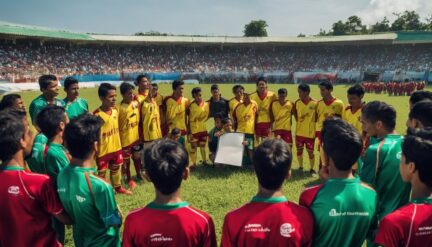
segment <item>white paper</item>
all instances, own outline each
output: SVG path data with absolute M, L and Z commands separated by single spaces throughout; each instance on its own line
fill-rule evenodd
M 215 162 L 216 163 L 231 165 L 236 166 L 241 166 L 242 164 L 244 148 L 243 144 L 244 138 L 244 133 L 225 133 L 219 137 L 218 148 L 216 153 Z

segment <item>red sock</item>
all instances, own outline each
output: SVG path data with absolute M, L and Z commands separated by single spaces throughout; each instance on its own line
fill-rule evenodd
M 134 165 L 137 177 L 137 178 L 141 178 L 141 158 L 133 158 Z

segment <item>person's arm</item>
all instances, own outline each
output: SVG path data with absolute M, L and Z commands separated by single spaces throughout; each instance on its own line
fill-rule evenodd
M 399 231 L 398 227 L 396 226 L 397 222 L 392 222 L 387 218 L 389 217 L 386 217 L 380 222 L 379 227 L 377 233 L 374 240 L 374 243 L 379 246 L 391 247 L 395 246 L 399 246 L 403 239 L 401 239 L 403 235 L 403 233 Z
M 205 237 L 203 242 L 202 245 L 202 246 L 207 247 L 216 247 L 217 245 L 215 230 L 213 219 L 210 216 L 208 219 L 208 228 L 203 230 L 207 231 L 203 233 Z
M 228 214 L 225 218 L 223 225 L 221 241 L 221 247 L 234 247 L 235 245 L 235 243 L 234 243 L 231 235 L 229 229 L 229 219 Z
M 99 189 L 93 190 L 95 201 L 95 206 L 99 212 L 99 216 L 103 222 L 106 227 L 113 226 L 121 226 L 122 218 L 120 213 L 114 196 L 114 192 L 111 186 L 107 184 L 99 186 Z
M 373 145 L 368 147 L 365 153 L 364 162 L 363 160 L 363 165 L 359 174 L 361 180 L 366 183 L 373 186 L 375 181 L 377 169 L 377 162 L 379 162 L 377 155 L 378 150 L 376 145 Z
M 295 102 L 294 102 L 293 106 L 292 113 L 297 123 L 298 119 L 297 105 L 297 101 Z
M 130 231 L 132 230 L 130 229 L 134 227 L 133 224 L 132 226 L 128 217 L 127 216 L 124 225 L 124 227 L 122 241 L 122 247 L 133 247 L 133 240 Z
M 72 220 L 64 209 L 61 203 L 57 192 L 54 184 L 51 179 L 47 179 L 41 187 L 40 192 L 36 197 L 39 199 L 42 204 L 42 206 L 46 212 L 53 216 L 65 225 L 69 225 L 73 224 L 73 220 Z

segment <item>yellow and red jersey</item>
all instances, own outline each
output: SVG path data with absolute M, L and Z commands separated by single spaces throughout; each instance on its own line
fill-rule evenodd
M 138 101 L 141 104 L 147 97 L 149 93 L 149 90 L 145 90 L 144 93 L 138 93 L 135 97 L 134 99 Z
M 122 103 L 118 106 L 119 112 L 119 128 L 121 144 L 123 148 L 128 147 L 139 142 L 140 137 L 139 136 L 139 124 L 140 118 L 139 101 L 133 100 L 130 104 Z
M 160 110 L 156 100 L 153 99 L 149 100 L 147 99 L 142 102 L 141 111 L 143 138 L 144 141 L 147 142 L 155 140 L 162 138 L 162 134 L 160 124 L 160 114 L 159 110 Z
M 158 106 L 161 107 L 163 103 L 164 97 L 160 94 L 158 93 L 154 98 Z
M 188 116 L 189 126 L 191 134 L 194 134 L 202 132 L 207 132 L 206 125 L 206 121 L 208 120 L 209 114 L 209 103 L 205 101 L 202 101 L 199 105 L 196 101 L 192 101 L 188 108 Z
M 344 108 L 344 104 L 340 99 L 334 98 L 327 102 L 323 100 L 318 101 L 316 110 L 317 118 L 316 131 L 321 131 L 323 124 L 324 120 L 328 118 L 333 116 L 337 116 L 342 117 Z
M 237 125 L 236 132 L 238 132 L 248 134 L 254 134 L 254 130 L 256 117 L 258 110 L 258 106 L 256 102 L 252 100 L 251 99 L 251 103 L 246 106 L 244 103 L 238 104 L 234 111 L 233 117 L 236 122 L 236 127 Z
M 351 106 L 349 106 L 345 108 L 342 116 L 343 119 L 355 127 L 359 132 L 359 133 L 363 133 L 361 121 L 362 107 L 353 112 Z
M 187 132 L 186 121 L 186 111 L 189 105 L 189 101 L 186 97 L 181 97 L 176 100 L 171 96 L 164 98 L 164 102 L 163 106 L 165 113 L 165 117 L 166 123 L 168 126 L 171 133 L 172 129 L 177 128 L 182 131 L 183 136 Z
M 229 111 L 231 116 L 233 116 L 234 109 L 236 108 L 238 104 L 242 103 L 244 101 L 240 100 L 240 101 L 235 98 L 231 98 L 233 99 L 230 99 L 228 105 L 229 103 Z
M 101 126 L 100 135 L 99 147 L 97 157 L 99 158 L 105 156 L 109 154 L 118 152 L 122 149 L 119 130 L 119 113 L 116 108 L 112 108 L 110 113 L 105 112 L 100 109 L 95 110 L 93 114 L 99 117 L 103 120 L 104 124 Z
M 311 138 L 315 138 L 316 131 L 315 127 L 316 123 L 316 112 L 317 102 L 311 98 L 307 101 L 303 101 L 299 98 L 294 104 L 294 113 L 295 111 L 297 116 L 296 129 L 296 136 L 300 137 Z
M 271 122 L 270 115 L 270 107 L 271 103 L 277 99 L 276 95 L 272 92 L 271 91 L 267 91 L 267 93 L 263 95 L 260 96 L 257 92 L 252 93 L 250 96 L 251 100 L 255 101 L 257 103 L 258 109 L 257 117 L 256 122 L 257 124 L 262 123 L 269 123 Z
M 292 114 L 293 106 L 292 102 L 288 100 L 283 103 L 282 105 L 278 99 L 271 104 L 271 112 L 273 116 L 274 120 L 273 125 L 273 130 L 282 130 L 291 131 L 292 121 Z

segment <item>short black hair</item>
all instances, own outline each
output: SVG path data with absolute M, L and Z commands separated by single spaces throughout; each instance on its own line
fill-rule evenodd
M 287 176 L 291 166 L 292 159 L 292 155 L 289 150 L 289 145 L 285 142 L 279 139 L 267 139 L 258 146 L 254 152 L 253 158 L 253 162 L 255 170 L 256 175 L 258 179 L 259 184 L 266 189 L 271 190 L 275 190 L 279 189 L 282 185 Z
M 319 87 L 324 87 L 328 90 L 333 90 L 333 84 L 329 81 L 323 81 L 319 83 Z
M 175 90 L 180 86 L 184 85 L 184 82 L 181 80 L 174 80 L 172 83 L 172 90 Z
M 130 90 L 134 90 L 136 88 L 133 85 L 127 82 L 124 82 L 120 84 L 120 93 L 123 95 L 130 91 Z
M 432 92 L 428 91 L 425 91 L 421 90 L 423 91 L 415 91 L 415 92 L 411 94 L 409 101 L 412 103 L 410 104 L 415 104 L 423 100 L 429 99 L 427 100 L 432 100 Z
M 192 96 L 193 98 L 194 96 L 195 95 L 199 93 L 203 91 L 202 90 L 200 87 L 197 87 L 193 88 L 191 92 Z
M 267 83 L 267 81 L 265 77 L 261 76 L 257 79 L 256 84 L 257 85 L 258 85 L 260 81 L 264 81 L 266 85 Z
M 38 126 L 43 134 L 49 139 L 50 139 L 56 135 L 59 126 L 61 122 L 66 122 L 66 120 L 65 109 L 62 107 L 54 105 L 49 105 L 43 109 L 37 114 L 36 121 L 37 126 Z
M 153 83 L 150 85 L 154 88 L 158 88 L 158 83 Z
M 407 134 L 404 139 L 402 145 L 402 153 L 405 157 L 406 163 L 413 162 L 415 165 L 415 167 L 418 172 L 420 180 L 430 188 L 432 188 L 432 166 L 430 163 L 432 159 L 432 128 L 429 127 L 425 129 L 408 129 Z
M 221 121 L 224 117 L 222 113 L 220 112 L 218 112 L 214 114 L 213 118 L 216 119 L 221 119 Z
M 9 95 L 4 95 L 1 101 L 0 102 L 0 111 L 3 110 L 14 107 L 15 103 L 15 102 L 17 99 L 21 99 L 21 96 L 17 94 L 7 94 Z
M 23 120 L 26 116 L 25 112 L 14 109 L 10 109 L 0 112 L 0 159 L 3 163 L 10 160 L 20 149 L 20 139 L 24 137 L 25 131 L 25 127 Z
M 432 127 L 432 101 L 428 100 L 424 100 L 414 104 L 409 114 L 409 119 L 415 119 L 419 121 L 425 127 Z
M 381 121 L 386 129 L 391 132 L 395 129 L 396 123 L 396 111 L 393 106 L 381 101 L 373 101 L 368 103 L 367 103 L 363 109 L 362 110 L 362 115 L 366 119 L 372 123 L 376 123 L 377 121 Z
M 181 134 L 181 133 L 180 129 L 176 128 L 174 128 L 172 129 L 170 134 L 173 135 L 177 135 Z
M 347 90 L 347 94 L 350 95 L 355 95 L 359 97 L 360 97 L 364 96 L 365 92 L 365 90 L 363 86 L 359 84 L 356 84 L 352 86 Z
M 219 90 L 219 86 L 216 84 L 212 84 L 211 87 L 211 91 L 215 90 Z
M 233 122 L 231 118 L 227 117 L 228 118 L 223 118 L 221 122 L 223 125 L 227 124 L 229 122 L 233 123 L 231 122 Z
M 338 170 L 345 171 L 349 171 L 361 155 L 363 145 L 361 137 L 357 129 L 345 121 L 339 118 L 333 117 L 325 120 L 323 124 L 322 135 L 323 145 L 323 149 L 326 155 L 331 158 L 335 166 Z
M 52 81 L 56 81 L 57 79 L 58 78 L 54 75 L 48 74 L 47 75 L 43 75 L 39 77 L 38 81 L 40 89 L 46 89 L 50 86 L 51 82 Z
M 150 79 L 148 75 L 146 74 L 140 74 L 136 77 L 136 81 L 135 79 L 134 83 L 137 87 L 139 83 L 143 78 L 145 78 L 149 79 L 147 80 L 150 81 Z
M 281 88 L 279 89 L 278 90 L 278 95 L 282 94 L 286 94 L 287 96 L 288 92 L 286 88 Z
M 88 158 L 93 148 L 94 142 L 100 142 L 100 129 L 103 124 L 103 120 L 96 116 L 89 113 L 85 113 L 75 118 L 66 126 L 64 134 L 65 144 L 73 158 L 84 159 Z
M 71 85 L 76 84 L 78 84 L 79 83 L 77 79 L 71 76 L 67 77 L 64 81 L 64 87 L 67 91 L 69 89 Z
M 179 143 L 169 139 L 161 139 L 152 143 L 144 152 L 144 163 L 146 164 L 145 168 L 146 172 L 153 183 L 156 189 L 165 195 L 171 194 L 179 189 L 183 178 L 183 174 L 189 162 L 189 158 L 187 153 L 183 146 Z
M 116 87 L 113 85 L 109 83 L 104 83 L 100 84 L 100 85 L 98 89 L 98 95 L 99 97 L 103 97 L 103 98 L 107 96 L 110 90 L 116 90 Z
M 238 85 L 233 86 L 232 91 L 234 95 L 235 93 L 238 89 L 242 89 L 244 92 L 245 88 L 241 85 L 237 84 Z
M 310 86 L 308 84 L 302 83 L 300 85 L 299 83 L 298 89 L 304 92 L 310 92 Z

